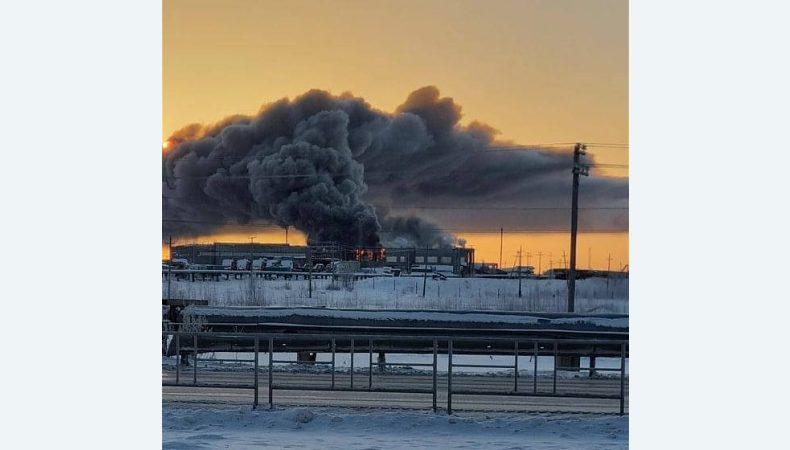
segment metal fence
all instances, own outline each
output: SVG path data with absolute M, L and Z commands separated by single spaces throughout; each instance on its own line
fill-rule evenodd
M 253 389 L 253 408 L 259 407 L 260 373 L 260 356 L 268 356 L 267 373 L 268 407 L 274 408 L 274 390 L 402 393 L 411 394 L 431 394 L 433 410 L 438 411 L 437 398 L 439 393 L 437 359 L 440 354 L 447 356 L 448 368 L 446 375 L 447 413 L 453 414 L 453 395 L 552 397 L 619 400 L 619 415 L 625 412 L 626 361 L 628 357 L 628 341 L 618 340 L 567 339 L 505 337 L 481 338 L 477 336 L 406 336 L 398 334 L 351 334 L 343 333 L 303 334 L 222 332 L 163 331 L 163 339 L 173 338 L 176 355 L 196 355 L 191 370 L 182 367 L 181 361 L 176 360 L 175 382 L 162 380 L 162 387 Z M 253 383 L 210 383 L 198 381 L 198 353 L 218 350 L 214 347 L 201 349 L 198 341 L 223 342 L 247 349 L 254 355 L 252 360 L 234 360 L 212 359 L 212 361 L 248 362 L 254 365 Z M 297 361 L 275 359 L 275 354 L 280 352 L 276 344 L 284 345 L 289 342 L 289 352 L 306 350 L 331 353 L 331 361 L 311 361 L 307 364 L 329 366 L 329 386 L 274 383 L 274 364 L 293 364 Z M 559 392 L 557 388 L 557 375 L 559 371 L 590 372 L 619 372 L 619 394 L 604 394 L 592 392 Z M 454 368 L 475 368 L 510 369 L 514 371 L 512 390 L 453 389 L 453 372 Z M 427 367 L 431 372 L 432 387 L 428 389 L 378 387 L 373 384 L 373 365 L 381 367 L 392 366 Z M 453 362 L 454 344 L 468 354 L 484 354 L 470 349 L 496 347 L 500 356 L 503 348 L 512 348 L 513 364 L 461 364 Z M 408 345 L 408 353 L 432 353 L 432 362 L 373 362 L 373 351 L 393 351 L 392 342 Z M 563 357 L 578 357 L 617 357 L 621 363 L 618 368 L 594 367 L 560 366 Z M 540 356 L 553 356 L 552 391 L 538 389 L 538 360 Z M 350 386 L 339 386 L 336 382 L 336 355 L 338 351 L 350 354 Z M 355 384 L 354 355 L 363 352 L 368 354 L 367 380 Z M 533 363 L 532 375 L 527 377 L 531 388 L 523 389 L 524 376 L 519 375 L 519 356 L 531 356 Z M 191 382 L 181 380 L 191 372 Z

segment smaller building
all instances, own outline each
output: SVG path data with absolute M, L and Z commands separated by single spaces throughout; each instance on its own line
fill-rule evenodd
M 465 277 L 474 275 L 474 249 L 468 248 L 455 247 L 451 248 L 437 248 L 433 249 L 417 248 L 389 248 L 385 249 L 383 265 L 399 269 L 406 273 L 430 271 L 428 272 L 443 272 Z
M 214 243 L 212 244 L 195 244 L 172 246 L 173 259 L 185 259 L 191 264 L 222 266 L 224 260 L 256 259 L 264 258 L 269 259 L 280 259 L 285 258 L 290 259 L 306 256 L 306 246 L 292 246 L 288 244 L 242 243 Z

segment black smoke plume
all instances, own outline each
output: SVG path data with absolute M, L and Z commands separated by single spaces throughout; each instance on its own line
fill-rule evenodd
M 417 217 L 393 217 L 385 216 L 383 223 L 382 240 L 384 245 L 388 247 L 419 248 L 449 248 L 459 243 L 459 241 L 454 235 L 444 232 L 436 225 L 425 221 Z
M 232 116 L 210 127 L 193 123 L 169 137 L 170 149 L 163 154 L 163 233 L 182 236 L 209 234 L 228 224 L 243 224 L 262 219 L 281 226 L 292 226 L 306 233 L 311 240 L 335 241 L 353 245 L 402 244 L 406 246 L 450 246 L 456 239 L 424 219 L 471 228 L 540 230 L 568 228 L 568 210 L 527 211 L 506 209 L 479 214 L 473 208 L 492 205 L 569 206 L 571 151 L 534 150 L 515 152 L 497 152 L 494 129 L 478 122 L 460 126 L 461 108 L 450 98 L 441 98 L 437 88 L 430 86 L 413 91 L 395 113 L 378 112 L 362 99 L 348 94 L 337 96 L 314 89 L 291 101 L 284 99 L 265 106 L 254 116 Z M 580 202 L 588 208 L 603 205 L 628 207 L 628 184 L 626 178 L 592 177 L 584 180 Z M 627 230 L 627 209 L 584 212 L 579 220 L 581 230 L 614 229 Z M 398 209 L 411 216 L 420 213 L 423 218 L 394 216 Z M 414 210 L 416 204 L 428 209 Z

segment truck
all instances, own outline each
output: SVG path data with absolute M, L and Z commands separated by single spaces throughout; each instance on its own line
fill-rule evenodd
M 178 270 L 179 269 L 186 269 L 190 267 L 188 260 L 183 258 L 174 258 L 171 262 L 172 269 Z
M 360 271 L 360 261 L 333 261 L 329 264 L 328 271 L 335 273 L 354 273 Z

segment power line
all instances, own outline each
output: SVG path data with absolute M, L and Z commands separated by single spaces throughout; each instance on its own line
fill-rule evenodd
M 272 223 L 251 223 L 239 224 L 230 222 L 212 221 L 204 221 L 184 219 L 164 219 L 163 217 L 162 222 L 212 225 L 223 226 L 267 228 L 281 230 L 285 227 Z M 456 228 L 428 227 L 434 231 L 440 231 L 458 233 L 480 234 L 499 233 L 501 229 L 491 228 Z M 507 234 L 538 234 L 567 233 L 568 229 L 547 229 L 541 230 L 519 229 L 505 229 L 503 232 Z M 629 230 L 615 229 L 603 229 L 601 230 L 589 230 L 584 233 L 612 234 L 621 233 L 627 233 Z M 400 231 L 390 228 L 381 228 L 379 232 L 386 233 Z
M 484 206 L 441 206 L 419 205 L 404 205 L 380 205 L 384 208 L 394 210 L 406 210 L 410 209 L 431 210 L 470 210 L 474 211 L 479 210 L 524 211 L 562 211 L 571 210 L 570 206 L 547 207 L 537 206 L 532 207 L 528 206 L 525 207 L 517 206 L 488 207 Z M 629 210 L 628 206 L 607 206 L 605 207 L 580 207 L 579 210 Z M 175 197 L 162 195 L 162 199 L 184 200 L 190 197 Z
M 400 205 L 396 206 L 385 206 L 390 209 L 397 209 L 401 210 L 406 209 L 446 210 L 517 210 L 558 210 L 563 211 L 572 209 L 570 206 L 558 207 L 511 207 L 507 206 L 503 207 L 486 207 L 482 206 L 476 207 L 450 207 L 428 206 L 421 206 Z M 580 207 L 579 210 L 628 210 L 630 207 Z
M 591 167 L 606 168 L 629 168 L 629 164 L 619 164 L 599 163 L 595 163 L 587 165 Z
M 499 151 L 509 151 L 534 150 L 543 148 L 562 147 L 573 147 L 577 142 L 556 142 L 554 143 L 538 143 L 516 144 L 509 144 L 491 145 L 479 150 L 474 150 L 468 153 L 483 152 L 494 150 Z M 599 144 L 602 145 L 628 145 L 626 144 Z M 177 145 L 184 143 L 193 142 L 195 141 L 185 141 Z M 284 146 L 294 144 L 292 143 L 282 145 Z M 168 152 L 172 151 L 173 148 L 169 148 Z
M 507 151 L 530 150 L 551 147 L 563 147 L 576 145 L 578 141 L 574 142 L 565 142 L 543 143 L 533 143 L 504 145 L 506 144 L 498 145 L 492 145 L 482 150 L 476 150 L 476 152 L 483 152 L 492 150 L 501 151 Z M 626 148 L 630 145 L 627 143 L 609 143 L 589 142 L 591 143 L 584 143 L 589 146 L 595 146 L 602 147 L 602 146 L 622 148 Z M 192 141 L 183 141 L 186 142 L 194 142 Z M 171 151 L 172 149 L 167 150 Z
M 350 176 L 350 172 L 340 172 L 336 173 L 324 172 L 318 172 L 311 174 L 289 174 L 261 175 L 253 176 L 248 174 L 244 175 L 241 174 L 237 175 L 223 174 L 222 179 L 238 179 L 242 180 L 251 179 L 270 179 L 311 178 L 321 176 Z M 417 173 L 424 174 L 443 174 L 448 176 L 455 175 L 453 172 L 438 171 L 404 170 L 383 170 L 381 171 L 365 171 L 364 175 L 382 175 L 405 174 Z M 163 175 L 163 181 L 172 180 L 201 180 L 208 179 L 216 174 L 201 176 L 190 176 L 168 175 Z M 595 168 L 627 168 L 630 166 L 626 164 L 592 163 L 587 166 Z

